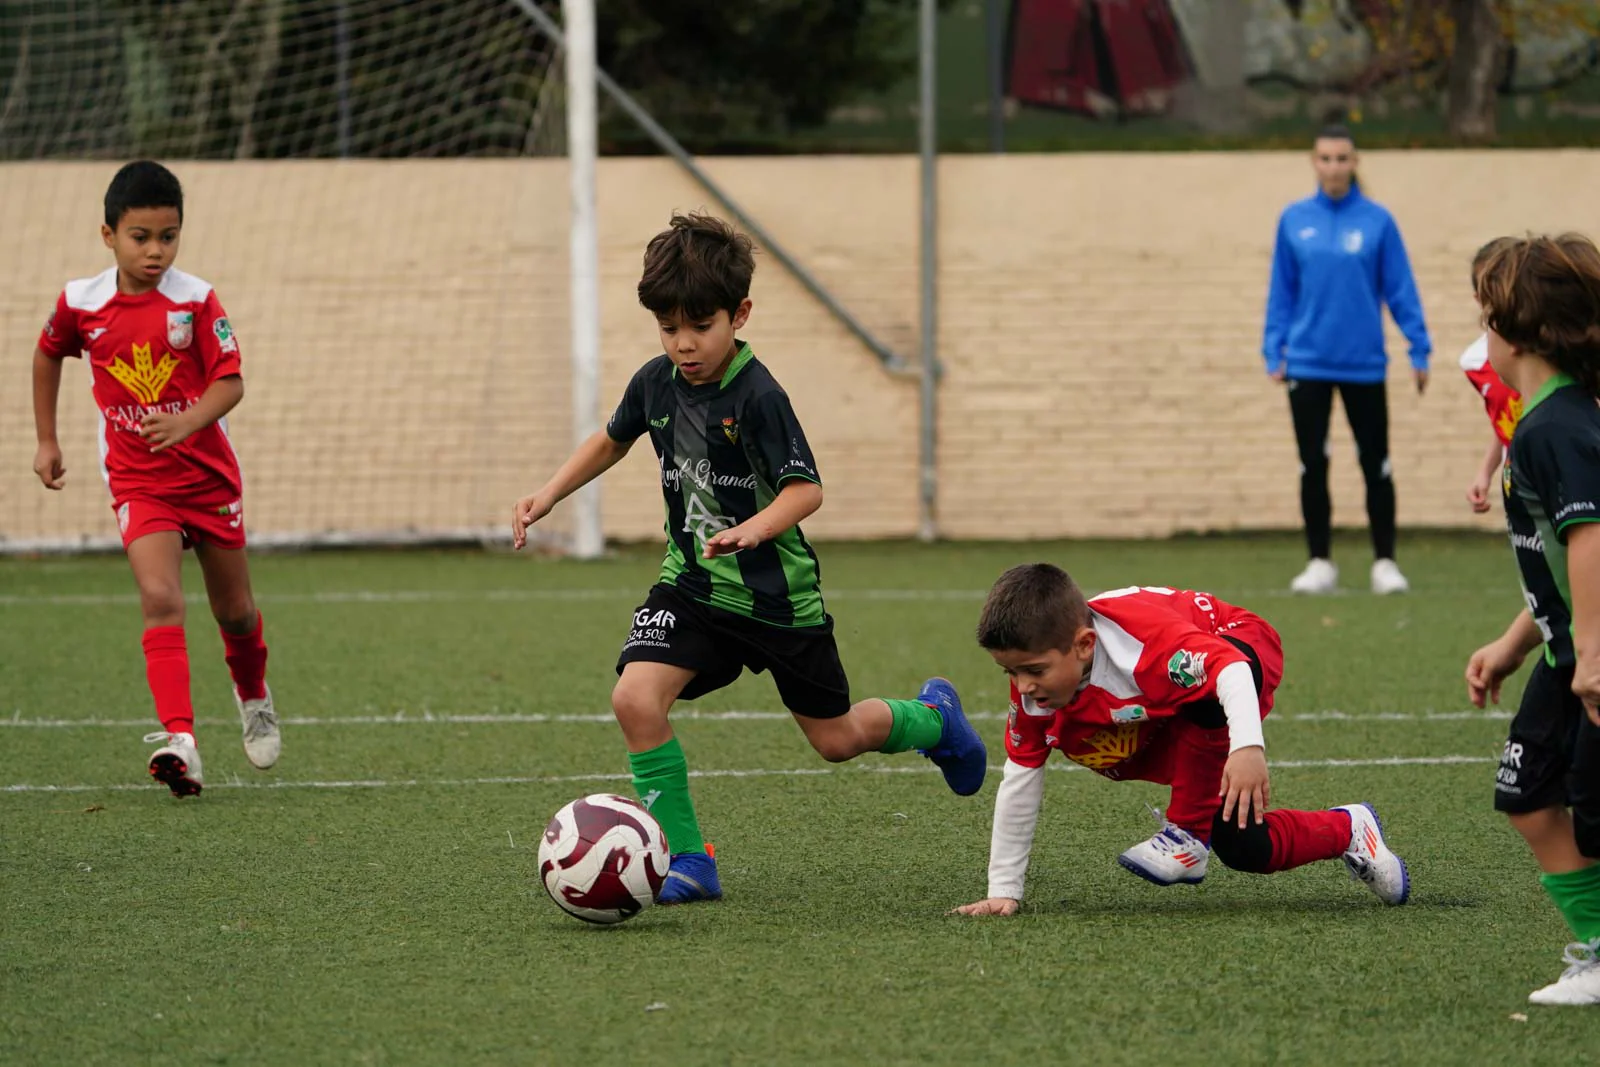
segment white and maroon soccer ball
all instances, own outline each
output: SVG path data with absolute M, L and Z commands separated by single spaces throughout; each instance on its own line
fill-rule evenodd
M 539 874 L 546 890 L 557 905 L 578 919 L 597 924 L 617 924 L 630 918 L 652 904 L 671 863 L 666 838 L 660 824 L 635 800 L 612 794 L 595 794 L 572 801 L 555 814 L 547 826 L 539 850 Z

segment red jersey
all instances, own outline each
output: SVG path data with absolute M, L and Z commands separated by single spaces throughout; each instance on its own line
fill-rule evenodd
M 1273 692 L 1282 675 L 1282 647 L 1277 633 L 1261 617 L 1204 593 L 1160 587 L 1133 587 L 1108 592 L 1089 600 L 1090 624 L 1098 637 L 1085 683 L 1068 706 L 1049 709 L 1020 694 L 1013 683 L 1006 746 L 1007 758 L 1026 767 L 1042 767 L 1053 748 L 1075 762 L 1111 778 L 1124 777 L 1117 767 L 1136 758 L 1183 704 L 1217 698 L 1216 678 L 1225 667 L 1250 660 L 1225 634 L 1249 645 L 1262 662 L 1264 682 L 1260 703 L 1263 716 L 1271 709 Z
M 171 498 L 215 491 L 241 495 L 241 473 L 222 419 L 158 454 L 136 432 L 144 415 L 155 412 L 179 413 L 194 405 L 214 380 L 240 373 L 240 351 L 225 312 L 208 282 L 170 268 L 154 290 L 134 296 L 118 292 L 115 266 L 98 276 L 68 282 L 39 338 L 39 349 L 52 358 L 89 355 L 93 394 L 100 413 L 98 437 L 101 469 L 115 503 L 132 494 Z
M 1522 400 L 1519 394 L 1503 382 L 1488 361 L 1487 335 L 1483 335 L 1464 351 L 1460 359 L 1460 366 L 1482 399 L 1495 432 L 1502 445 L 1509 447 L 1517 423 L 1522 412 Z

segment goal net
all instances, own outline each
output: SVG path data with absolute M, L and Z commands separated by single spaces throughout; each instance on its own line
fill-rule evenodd
M 105 184 L 128 158 L 156 158 L 171 166 L 186 188 L 185 230 L 177 267 L 212 282 L 237 330 L 244 358 L 246 397 L 228 422 L 246 477 L 246 517 L 253 543 L 302 544 L 474 539 L 503 534 L 513 500 L 556 463 L 571 443 L 564 98 L 559 53 L 516 2 L 506 0 L 0 0 L 0 192 L 11 214 L 0 316 L 10 368 L 0 396 L 0 552 L 116 546 L 115 522 L 98 471 L 97 420 L 86 367 L 68 360 L 57 419 L 68 475 L 63 492 L 46 492 L 31 473 L 34 439 L 28 366 L 37 335 L 64 283 L 113 265 L 99 235 Z

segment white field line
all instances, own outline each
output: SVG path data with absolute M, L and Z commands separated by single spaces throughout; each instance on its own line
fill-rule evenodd
M 353 590 L 306 593 L 257 593 L 256 600 L 269 604 L 342 604 L 449 603 L 610 600 L 640 602 L 648 590 L 643 585 L 611 588 L 493 588 L 478 590 Z M 982 601 L 987 591 L 976 589 L 846 589 L 829 592 L 826 599 L 905 601 Z M 84 606 L 135 605 L 140 601 L 136 593 L 109 594 L 0 594 L 0 606 Z M 189 604 L 206 604 L 205 594 L 192 593 L 184 597 Z
M 642 602 L 648 587 L 644 585 L 591 588 L 532 588 L 496 587 L 481 589 L 402 590 L 339 590 L 304 593 L 257 592 L 256 601 L 266 604 L 367 604 L 595 601 Z M 890 588 L 886 589 L 863 589 L 839 588 L 824 593 L 827 600 L 854 601 L 920 602 L 937 601 L 981 603 L 987 594 L 987 589 Z M 0 594 L 0 607 L 138 605 L 137 593 L 25 594 Z M 1230 600 L 1293 597 L 1287 589 L 1226 590 Z M 185 598 L 189 604 L 203 605 L 208 601 L 203 593 L 189 593 Z M 1454 587 L 1424 591 L 1440 594 L 1459 593 L 1462 589 Z
M 610 713 L 559 714 L 498 712 L 476 713 L 399 712 L 377 715 L 283 717 L 282 724 L 290 727 L 402 726 L 500 724 L 564 724 L 611 725 L 616 721 Z M 1299 713 L 1273 712 L 1266 723 L 1348 722 L 1353 723 L 1415 723 L 1510 720 L 1510 711 L 1390 712 L 1350 713 L 1334 710 Z M 94 718 L 72 719 L 24 717 L 19 709 L 9 718 L 0 718 L 0 728 L 53 729 L 105 728 L 154 729 L 153 718 Z M 787 712 L 740 710 L 703 712 L 685 708 L 673 713 L 674 721 L 786 721 L 792 718 Z M 981 711 L 968 714 L 972 721 L 998 721 L 1006 718 L 1005 712 Z
M 545 776 L 509 776 L 427 779 L 371 779 L 249 782 L 236 777 L 207 784 L 206 790 L 227 789 L 279 790 L 284 789 L 335 790 L 440 787 L 444 788 L 507 785 L 539 785 L 585 783 L 629 783 L 628 774 L 597 773 Z M 690 771 L 690 778 L 716 778 L 817 777 L 868 774 L 933 774 L 938 769 L 926 764 L 885 766 L 859 765 L 846 768 L 731 769 Z M 1496 762 L 1496 757 L 1453 755 L 1446 756 L 1272 761 L 1271 766 L 1278 768 L 1337 768 L 1474 765 Z M 152 783 L 134 783 L 53 785 L 49 784 L 19 783 L 0 786 L 0 793 L 13 794 L 41 793 L 56 794 L 153 790 Z M 1071 763 L 1051 763 L 1049 769 L 1062 773 L 1080 772 L 1084 769 Z

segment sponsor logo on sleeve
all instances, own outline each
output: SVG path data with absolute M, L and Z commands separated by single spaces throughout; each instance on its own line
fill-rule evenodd
M 1205 660 L 1208 653 L 1198 653 L 1187 650 L 1179 650 L 1168 661 L 1168 676 L 1174 684 L 1187 688 L 1202 686 L 1206 680 Z
M 216 320 L 213 325 L 213 332 L 219 344 L 220 350 L 227 354 L 238 354 L 238 344 L 228 319 L 224 317 Z

